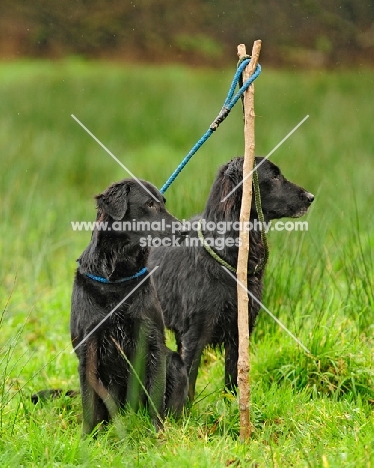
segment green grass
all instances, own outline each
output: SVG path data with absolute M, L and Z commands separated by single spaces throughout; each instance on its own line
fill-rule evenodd
M 234 70 L 193 70 L 181 67 L 136 67 L 72 60 L 52 63 L 44 62 L 3 63 L 0 69 L 0 180 L 1 219 L 0 230 L 1 293 L 0 382 L 0 466 L 76 466 L 215 467 L 232 466 L 369 467 L 374 465 L 373 274 L 374 225 L 372 202 L 374 195 L 373 170 L 374 139 L 372 129 L 372 71 L 316 73 L 264 70 L 256 85 L 256 154 L 267 154 L 307 113 L 311 117 L 271 156 L 286 176 L 317 195 L 308 217 L 309 232 L 272 232 L 269 237 L 271 253 L 265 281 L 264 303 L 313 353 L 308 356 L 262 311 L 251 344 L 252 420 L 255 430 L 250 441 L 243 445 L 238 442 L 238 401 L 223 394 L 223 357 L 219 352 L 207 351 L 199 373 L 196 404 L 177 422 L 168 419 L 163 432 L 155 436 L 145 416 L 128 414 L 122 418 L 128 435 L 120 440 L 114 426 L 94 440 L 80 440 L 81 400 L 60 399 L 45 405 L 32 406 L 29 399 L 32 392 L 48 387 L 78 388 L 77 360 L 70 352 L 69 321 L 70 297 L 75 261 L 89 241 L 90 233 L 71 231 L 70 221 L 95 219 L 93 196 L 126 174 L 69 115 L 74 114 L 135 174 L 161 187 L 176 165 L 208 127 L 220 109 Z M 167 193 L 167 207 L 181 219 L 201 211 L 218 166 L 243 152 L 243 126 L 239 104 L 213 137 L 200 150 Z

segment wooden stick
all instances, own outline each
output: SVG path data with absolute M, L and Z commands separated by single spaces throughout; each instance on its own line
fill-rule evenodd
M 247 273 L 249 249 L 249 233 L 241 228 L 240 233 L 240 240 L 238 256 L 237 270 L 238 320 L 239 345 L 238 356 L 238 380 L 239 400 L 240 422 L 240 439 L 242 443 L 250 437 L 252 430 L 250 423 L 250 396 L 249 373 L 250 369 L 249 346 L 249 313 L 248 294 L 240 284 L 247 286 Z M 254 87 L 253 83 L 244 94 L 243 107 L 244 105 L 244 132 L 245 148 L 243 168 L 243 178 L 252 171 L 254 166 L 255 136 Z M 243 192 L 240 216 L 240 226 L 243 227 L 250 218 L 250 214 L 252 198 L 252 174 L 244 180 L 242 188 Z M 258 63 L 261 47 L 261 40 L 254 41 L 252 52 L 252 58 L 250 62 L 243 72 L 243 83 L 253 74 Z M 237 48 L 239 59 L 246 55 L 246 48 L 244 44 L 240 44 Z

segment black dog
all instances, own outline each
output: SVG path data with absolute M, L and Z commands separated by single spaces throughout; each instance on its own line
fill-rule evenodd
M 88 246 L 80 257 L 72 294 L 71 315 L 71 337 L 73 346 L 79 360 L 79 371 L 83 410 L 83 433 L 88 434 L 99 424 L 112 418 L 128 404 L 136 409 L 140 406 L 146 406 L 155 424 L 159 428 L 165 412 L 170 410 L 177 414 L 182 410 L 187 394 L 187 372 L 179 355 L 166 348 L 163 317 L 153 284 L 144 271 L 150 248 L 142 245 L 141 238 L 171 236 L 170 225 L 179 221 L 165 210 L 165 199 L 155 187 L 144 181 L 140 181 L 155 197 L 157 202 L 135 180 L 127 179 L 112 185 L 97 197 L 97 224 Z M 133 225 L 134 221 L 142 223 L 142 231 Z
M 178 247 L 166 247 L 152 248 L 148 263 L 150 268 L 160 265 L 153 278 L 164 315 L 164 320 L 167 327 L 175 333 L 179 351 L 189 372 L 189 398 L 194 399 L 195 384 L 202 351 L 208 345 L 225 347 L 225 385 L 234 392 L 237 384 L 238 338 L 237 321 L 237 284 L 214 258 L 200 245 L 191 246 L 191 238 L 187 238 L 190 242 Z M 239 244 L 227 243 L 227 239 L 238 239 L 238 226 L 235 230 L 232 222 L 239 221 L 242 193 L 242 185 L 223 202 L 220 202 L 242 181 L 243 158 L 238 157 L 221 167 L 214 182 L 203 214 L 194 220 L 201 218 L 206 221 L 231 223 L 232 228 L 221 234 L 217 229 L 206 229 L 202 234 L 206 239 L 221 245 L 226 244 L 221 251 L 216 250 L 220 257 L 230 265 L 236 268 Z M 256 164 L 262 163 L 258 169 L 259 184 L 265 221 L 286 217 L 299 217 L 306 213 L 315 196 L 285 179 L 276 165 L 262 158 L 256 158 Z M 250 249 L 248 265 L 248 289 L 260 302 L 262 297 L 264 268 L 263 262 L 265 253 L 260 231 L 251 230 L 250 235 Z M 252 331 L 260 306 L 250 296 L 250 332 Z M 253 199 L 250 218 L 253 223 L 258 217 Z M 189 235 L 197 240 L 196 230 Z

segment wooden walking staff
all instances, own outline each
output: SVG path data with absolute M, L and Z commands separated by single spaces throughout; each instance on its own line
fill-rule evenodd
M 248 293 L 241 285 L 247 286 L 247 273 L 249 249 L 249 233 L 241 228 L 237 268 L 238 320 L 239 345 L 238 366 L 238 380 L 239 400 L 240 422 L 240 440 L 243 442 L 249 438 L 251 434 L 250 415 L 250 396 L 249 373 L 250 369 L 249 348 L 249 307 Z M 244 135 L 245 147 L 243 169 L 243 176 L 244 180 L 242 189 L 243 193 L 240 214 L 240 226 L 244 226 L 250 219 L 250 214 L 252 198 L 252 174 L 247 178 L 244 177 L 252 171 L 254 166 L 255 148 L 255 132 L 254 91 L 254 83 L 249 88 L 244 94 L 243 104 L 244 112 Z M 243 83 L 255 72 L 261 48 L 261 40 L 254 41 L 250 62 L 243 72 Z M 246 48 L 244 44 L 240 44 L 237 48 L 239 59 L 246 55 Z

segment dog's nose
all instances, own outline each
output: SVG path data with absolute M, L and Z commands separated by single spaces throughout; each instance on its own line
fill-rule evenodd
M 307 192 L 306 195 L 306 196 L 310 203 L 313 202 L 314 198 L 314 195 L 311 193 Z

